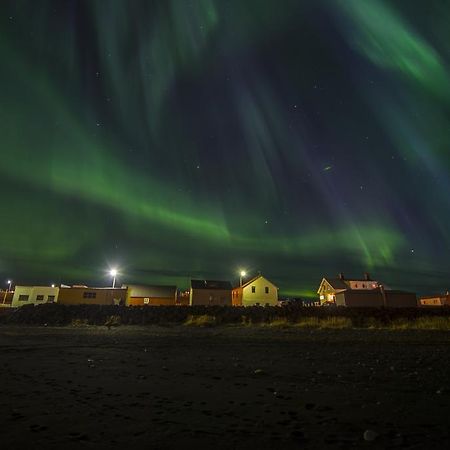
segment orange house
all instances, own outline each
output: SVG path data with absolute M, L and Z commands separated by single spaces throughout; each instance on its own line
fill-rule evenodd
M 125 304 L 127 290 L 123 288 L 90 288 L 86 286 L 63 286 L 59 288 L 59 293 L 57 299 L 58 304 L 72 305 L 85 304 L 108 305 L 114 305 Z

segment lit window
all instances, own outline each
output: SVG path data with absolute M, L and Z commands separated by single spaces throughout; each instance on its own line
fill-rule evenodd
M 256 292 L 256 288 L 257 287 L 253 286 L 250 288 L 252 289 L 252 293 L 255 293 Z

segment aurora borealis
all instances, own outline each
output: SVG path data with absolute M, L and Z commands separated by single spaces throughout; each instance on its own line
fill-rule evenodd
M 391 286 L 426 293 L 450 289 L 450 175 L 450 27 L 450 5 L 447 1 L 377 0 L 153 0 L 13 0 L 0 2 L 1 101 L 0 106 L 2 229 L 0 236 L 0 274 L 17 282 L 83 282 L 101 285 L 109 282 L 106 271 L 110 265 L 119 266 L 123 281 L 188 285 L 189 277 L 237 280 L 239 268 L 262 272 L 280 286 L 283 294 L 307 295 L 317 287 L 322 276 L 342 272 L 358 276 L 367 270 Z

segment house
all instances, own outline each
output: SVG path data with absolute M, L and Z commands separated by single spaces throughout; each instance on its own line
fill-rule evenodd
M 178 292 L 177 299 L 177 305 L 182 306 L 189 306 L 190 302 L 190 290 L 181 290 Z
M 37 305 L 45 303 L 52 303 L 58 301 L 59 291 L 60 287 L 38 286 L 15 286 L 11 307 L 18 307 L 31 304 Z
M 362 279 L 346 279 L 342 273 L 336 278 L 323 278 L 317 292 L 319 295 L 321 305 L 330 305 L 356 307 L 416 307 L 417 303 L 416 294 L 397 290 L 393 290 L 377 281 L 372 279 L 367 272 Z
M 89 287 L 82 285 L 75 285 L 73 286 L 61 286 L 59 289 L 59 293 L 57 302 L 60 304 L 71 305 L 85 304 L 108 305 L 118 305 L 125 304 L 127 296 L 127 288 L 97 287 Z
M 14 291 L 6 290 L 1 290 L 0 293 L 0 308 L 3 307 L 11 307 L 12 303 L 13 295 L 14 295 Z
M 144 305 L 153 306 L 172 306 L 176 304 L 177 296 L 177 286 L 143 285 L 128 285 L 121 287 L 127 288 L 127 297 L 126 304 L 129 306 L 140 306 Z
M 439 294 L 430 296 L 426 296 L 420 297 L 419 302 L 419 306 L 450 306 L 450 293 L 447 292 L 446 294 Z
M 416 307 L 417 303 L 416 294 L 408 292 L 396 290 L 385 290 L 381 285 L 379 288 L 367 289 L 351 289 L 341 290 L 335 294 L 335 306 L 360 307 L 390 307 L 394 308 L 405 307 Z
M 266 278 L 260 274 L 242 285 L 233 289 L 232 296 L 232 302 L 233 306 L 278 306 L 278 287 Z
M 319 294 L 320 304 L 334 304 L 336 300 L 336 294 L 346 290 L 368 290 L 379 289 L 381 285 L 378 281 L 371 279 L 369 274 L 365 272 L 363 279 L 346 279 L 341 272 L 337 278 L 323 278 L 317 292 Z M 390 289 L 385 286 L 384 287 L 385 290 Z
M 190 294 L 189 299 L 189 305 L 193 306 L 198 305 L 211 305 L 232 306 L 232 288 L 231 283 L 227 281 L 207 280 L 191 280 Z

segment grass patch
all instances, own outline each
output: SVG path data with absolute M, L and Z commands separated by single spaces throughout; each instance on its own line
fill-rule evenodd
M 217 320 L 215 316 L 206 314 L 204 315 L 189 315 L 184 323 L 184 325 L 188 326 L 192 326 L 209 327 L 217 325 Z
M 76 327 L 84 327 L 89 325 L 89 323 L 88 319 L 73 319 L 71 322 L 71 326 Z
M 109 329 L 112 327 L 116 327 L 121 325 L 122 321 L 120 316 L 116 315 L 112 315 L 107 318 L 105 322 L 105 326 Z
M 390 324 L 389 328 L 399 330 L 408 330 L 412 329 L 419 330 L 450 330 L 450 317 L 420 317 L 422 318 L 411 319 L 413 320 L 403 319 L 399 319 L 394 321 Z
M 263 326 L 276 327 L 283 328 L 292 326 L 292 322 L 287 319 L 288 318 L 282 317 L 278 317 L 266 323 L 262 323 Z
M 327 317 L 323 318 L 311 317 L 305 317 L 297 320 L 297 321 L 294 325 L 300 328 L 311 328 L 334 329 L 339 329 L 352 328 L 353 326 L 352 322 L 350 318 L 342 317 Z

